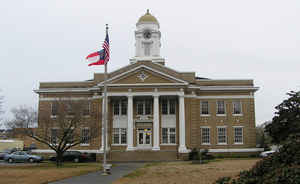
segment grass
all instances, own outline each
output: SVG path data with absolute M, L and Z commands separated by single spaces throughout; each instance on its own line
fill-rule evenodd
M 249 169 L 260 159 L 256 159 L 250 158 L 251 159 L 240 158 L 242 159 L 234 158 L 218 159 L 212 160 L 205 164 L 195 164 L 190 161 L 174 162 L 164 162 L 158 163 L 158 162 L 146 164 L 145 167 L 138 169 L 133 172 L 114 182 L 113 184 L 150 184 L 154 183 L 167 184 L 179 184 L 183 183 L 196 184 L 211 184 L 215 182 L 218 178 L 226 176 L 233 177 L 239 174 L 239 171 Z
M 28 164 L 12 165 L 0 166 L 0 184 L 16 183 L 29 184 L 44 184 L 55 181 L 67 178 L 84 174 L 91 172 L 100 170 L 101 168 L 100 163 L 64 163 L 62 167 L 58 168 L 56 167 L 55 163 L 47 162 L 37 164 Z

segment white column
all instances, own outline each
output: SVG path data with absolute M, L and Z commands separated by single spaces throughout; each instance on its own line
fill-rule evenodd
M 127 111 L 128 122 L 127 129 L 127 148 L 128 152 L 130 150 L 135 150 L 135 148 L 133 146 L 133 96 L 131 94 L 127 96 L 128 100 L 127 106 L 128 104 Z
M 187 150 L 185 142 L 185 107 L 184 98 L 184 94 L 183 94 L 179 96 L 179 150 L 178 148 L 179 153 L 186 153 L 190 150 Z
M 159 143 L 159 97 L 156 93 L 154 96 L 154 109 L 153 116 L 154 114 L 153 123 L 153 137 L 154 135 L 153 140 L 153 146 L 152 150 L 160 150 Z

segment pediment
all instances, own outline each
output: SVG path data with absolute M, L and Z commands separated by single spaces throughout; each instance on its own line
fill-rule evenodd
M 122 85 L 129 85 L 134 84 L 143 85 L 155 84 L 153 85 L 164 84 L 168 84 L 172 85 L 179 84 L 187 84 L 187 82 L 183 80 L 167 74 L 167 73 L 162 72 L 154 69 L 148 66 L 142 65 L 125 72 L 121 74 L 108 79 L 108 84 L 115 85 L 119 84 Z

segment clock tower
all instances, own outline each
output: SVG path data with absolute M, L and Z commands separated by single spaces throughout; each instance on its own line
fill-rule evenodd
M 164 64 L 164 58 L 160 57 L 161 37 L 161 33 L 158 28 L 160 28 L 159 23 L 155 17 L 149 13 L 149 10 L 147 10 L 146 14 L 139 18 L 138 22 L 136 23 L 135 40 L 135 57 L 129 60 L 134 63 L 134 62 L 141 61 L 148 61 L 157 62 L 161 64 Z

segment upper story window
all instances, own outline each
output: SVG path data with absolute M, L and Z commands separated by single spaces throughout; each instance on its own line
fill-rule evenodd
M 224 100 L 220 100 L 218 101 L 217 102 L 217 114 L 222 115 L 224 115 L 226 111 L 225 106 L 225 101 Z
M 233 114 L 242 114 L 242 108 L 241 101 L 240 100 L 236 100 L 232 102 L 233 104 Z
M 58 103 L 56 102 L 52 102 L 51 105 L 51 114 L 52 116 L 56 116 L 58 112 Z
M 137 103 L 137 115 L 148 115 L 152 114 L 152 101 L 151 99 L 148 99 L 144 100 L 138 100 Z
M 113 112 L 114 116 L 127 115 L 127 100 L 125 99 L 121 99 L 123 100 L 114 100 L 113 103 Z
M 51 144 L 57 144 L 58 142 L 58 130 L 60 129 L 54 128 L 50 129 L 51 132 L 50 133 L 50 140 Z
M 209 115 L 209 105 L 208 101 L 201 101 L 200 104 L 200 114 L 203 115 Z
M 86 102 L 88 103 L 84 103 L 83 110 L 83 115 L 86 116 L 90 115 L 90 102 Z
M 175 115 L 176 113 L 176 99 L 162 99 L 161 103 L 162 105 L 162 114 L 165 115 Z

